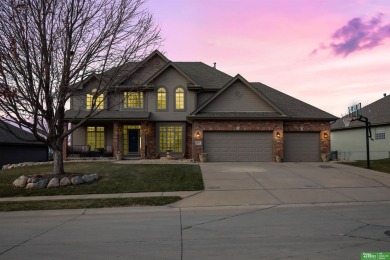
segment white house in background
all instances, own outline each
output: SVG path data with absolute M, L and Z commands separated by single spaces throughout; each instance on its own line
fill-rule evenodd
M 390 158 L 390 97 L 385 94 L 384 97 L 362 108 L 361 111 L 363 116 L 367 117 L 371 125 L 372 140 L 369 141 L 370 155 L 371 160 Z M 340 160 L 366 160 L 366 136 L 365 123 L 358 121 L 354 121 L 350 123 L 349 127 L 345 127 L 342 117 L 331 125 L 331 150 L 336 151 Z

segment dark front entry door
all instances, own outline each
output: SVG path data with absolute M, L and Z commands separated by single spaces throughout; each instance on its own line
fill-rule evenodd
M 128 152 L 131 153 L 139 153 L 139 130 L 137 129 L 129 129 L 128 132 L 128 148 L 129 146 Z

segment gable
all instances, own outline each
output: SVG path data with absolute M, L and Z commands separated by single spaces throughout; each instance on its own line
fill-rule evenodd
M 222 92 L 216 97 L 199 112 L 277 112 L 271 105 L 240 80 L 236 80 Z
M 165 66 L 167 62 L 164 58 L 157 54 L 155 54 L 142 64 L 140 64 L 134 72 L 132 72 L 122 84 L 127 85 L 133 86 L 136 85 L 141 85 L 143 84 L 158 71 Z

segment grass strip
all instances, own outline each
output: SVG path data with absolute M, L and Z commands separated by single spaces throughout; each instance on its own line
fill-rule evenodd
M 370 169 L 373 170 L 386 173 L 390 173 L 390 158 L 386 158 L 388 159 L 372 160 L 370 162 Z M 344 164 L 348 165 L 362 168 L 366 168 L 367 164 L 367 161 L 365 160 L 358 160 L 360 161 L 350 162 L 342 162 L 342 164 Z
M 44 210 L 72 209 L 97 208 L 129 207 L 134 206 L 161 206 L 170 204 L 181 200 L 181 197 L 175 196 L 163 196 L 159 197 L 148 197 L 126 198 L 93 199 L 85 199 L 79 200 L 73 199 L 61 200 L 39 201 L 20 201 L 14 202 L 10 201 L 4 202 L 0 202 L 0 212 L 19 211 Z

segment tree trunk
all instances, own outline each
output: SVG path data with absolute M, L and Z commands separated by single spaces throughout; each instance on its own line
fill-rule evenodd
M 55 150 L 53 151 L 54 167 L 54 174 L 64 174 L 64 169 L 63 156 L 63 152 L 60 148 L 60 150 Z

